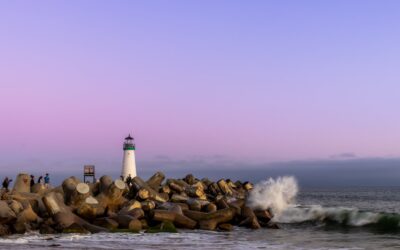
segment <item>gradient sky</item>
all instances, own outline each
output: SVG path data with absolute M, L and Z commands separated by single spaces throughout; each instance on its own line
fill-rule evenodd
M 400 1 L 132 1 L 12 1 L 2 0 L 0 7 L 0 169 L 46 167 L 57 169 L 81 168 L 83 164 L 92 162 L 101 167 L 118 166 L 122 159 L 122 139 L 131 131 L 136 139 L 138 161 L 158 164 L 163 161 L 191 163 L 208 161 L 218 164 L 236 162 L 258 165 L 263 163 L 304 159 L 329 159 L 337 157 L 400 157 Z

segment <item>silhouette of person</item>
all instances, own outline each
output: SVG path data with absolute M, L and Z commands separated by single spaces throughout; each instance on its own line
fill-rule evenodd
M 34 177 L 33 175 L 29 176 L 31 177 L 30 183 L 30 187 L 31 187 L 35 184 Z
M 2 184 L 3 188 L 7 190 L 8 192 L 8 188 L 11 181 L 12 183 L 12 179 L 9 179 L 8 177 L 4 177 L 6 178 L 4 179 Z
M 130 173 L 126 179 L 126 183 L 128 186 L 128 188 L 131 184 L 132 180 L 131 174 Z
M 48 187 L 50 183 L 50 178 L 48 173 L 46 173 L 44 178 L 45 186 Z

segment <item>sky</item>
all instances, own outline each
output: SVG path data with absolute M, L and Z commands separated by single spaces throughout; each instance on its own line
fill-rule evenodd
M 400 163 L 400 117 L 398 113 L 400 98 L 400 14 L 399 1 L 195 1 L 14 1 L 2 0 L 0 7 L 0 171 L 21 169 L 28 170 L 45 169 L 49 171 L 80 170 L 84 164 L 92 163 L 104 170 L 119 169 L 122 163 L 122 139 L 130 133 L 136 138 L 138 167 L 167 169 L 182 168 L 186 170 L 208 168 L 228 169 L 261 168 L 282 163 L 289 165 L 296 161 L 317 162 L 322 170 L 331 161 L 348 164 L 352 159 L 396 159 Z M 392 168 L 387 175 L 400 174 L 398 168 Z M 380 164 L 375 164 L 373 170 L 379 171 Z

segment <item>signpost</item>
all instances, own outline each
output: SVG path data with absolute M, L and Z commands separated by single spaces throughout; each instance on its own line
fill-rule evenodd
M 96 179 L 95 178 L 95 166 L 93 165 L 85 165 L 84 168 L 84 183 L 87 183 L 86 178 L 92 178 L 92 182 L 95 183 Z

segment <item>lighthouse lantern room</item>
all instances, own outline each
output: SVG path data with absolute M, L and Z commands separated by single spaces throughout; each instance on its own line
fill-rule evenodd
M 123 160 L 122 172 L 121 176 L 125 179 L 130 175 L 132 178 L 136 176 L 136 172 L 135 151 L 135 146 L 134 139 L 129 133 L 129 136 L 125 138 L 125 140 L 123 144 L 123 149 L 124 153 Z

